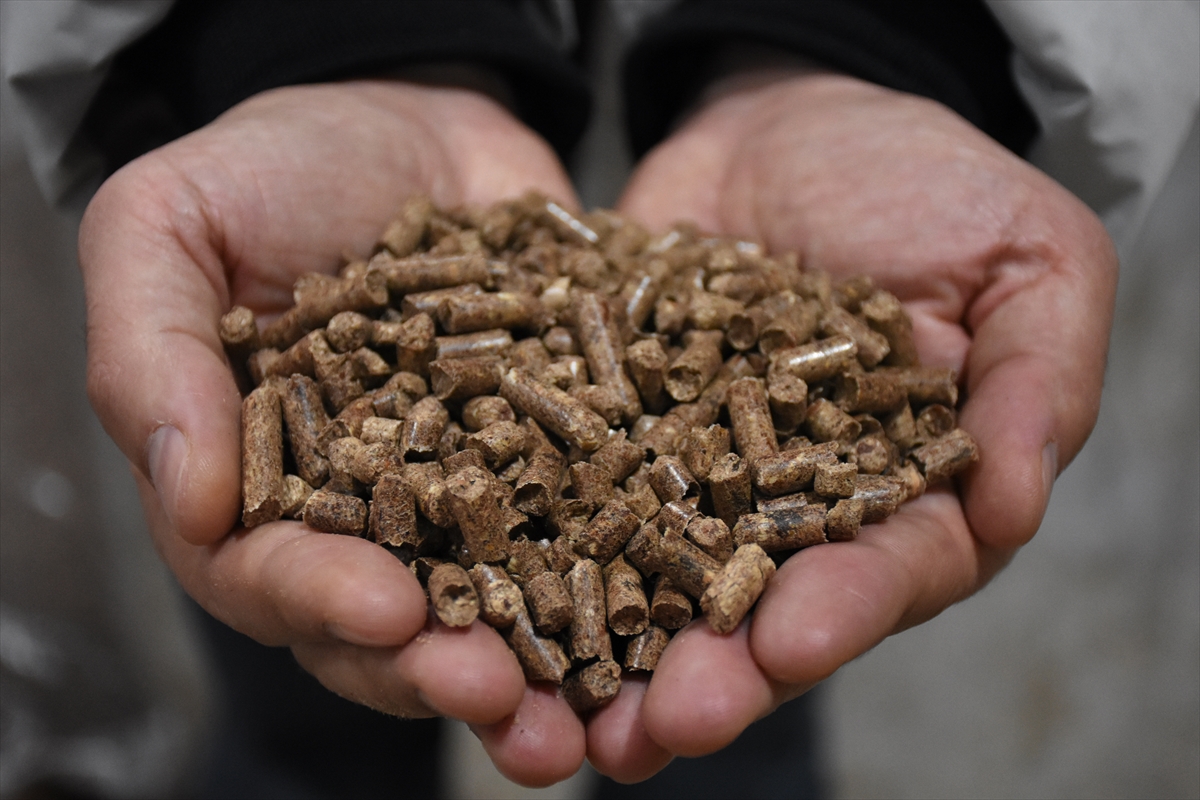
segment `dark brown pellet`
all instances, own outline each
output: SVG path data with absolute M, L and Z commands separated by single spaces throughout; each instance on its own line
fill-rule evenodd
M 280 397 L 273 386 L 264 384 L 247 395 L 242 405 L 242 494 L 244 501 L 242 524 L 249 527 L 280 519 L 282 515 L 283 471 L 283 424 Z
M 627 644 L 624 664 L 624 668 L 628 670 L 651 672 L 655 670 L 658 662 L 670 639 L 670 635 L 662 628 L 656 625 L 651 625 L 641 634 L 633 639 Z
M 443 329 L 450 334 L 460 334 L 499 328 L 520 329 L 534 327 L 541 311 L 541 306 L 536 297 L 530 294 L 505 292 L 485 293 L 476 294 L 457 294 L 444 297 L 438 307 L 437 318 Z
M 586 462 L 579 462 L 571 465 L 569 469 L 572 490 L 576 498 L 580 499 L 593 509 L 598 509 L 613 498 L 613 488 L 612 476 L 605 468 Z
M 730 453 L 717 460 L 710 473 L 708 483 L 715 515 L 732 528 L 740 516 L 751 512 L 754 508 L 751 483 L 752 474 L 749 465 L 735 454 Z
M 372 538 L 376 543 L 394 546 L 411 545 L 415 547 L 421 544 L 423 538 L 418 531 L 415 499 L 411 489 L 400 474 L 389 474 L 382 477 L 374 487 L 370 504 L 369 529 Z
M 479 613 L 479 599 L 473 584 L 466 570 L 456 564 L 446 564 L 438 565 L 429 576 L 427 586 L 432 606 L 438 618 L 445 624 L 451 627 L 465 627 L 475 620 Z
M 904 485 L 899 479 L 887 476 L 858 475 L 855 480 L 855 491 L 851 499 L 863 500 L 864 508 L 862 522 L 866 524 L 881 521 L 895 512 L 906 496 Z
M 283 414 L 298 474 L 308 484 L 315 487 L 322 485 L 328 476 L 329 466 L 327 459 L 320 454 L 318 446 L 318 436 L 329 421 L 321 400 L 319 388 L 311 378 L 303 375 L 292 375 L 287 379 L 286 388 L 281 397 Z
M 562 696 L 577 714 L 582 715 L 608 704 L 616 697 L 620 689 L 621 667 L 611 660 L 602 660 L 583 669 L 565 680 L 562 689 Z
M 751 543 L 756 544 L 768 553 L 799 549 L 827 541 L 825 533 L 826 508 L 819 505 L 807 505 L 797 508 L 785 509 L 764 513 L 746 514 L 739 519 L 733 530 L 734 541 L 738 547 Z
M 669 401 L 664 382 L 669 361 L 661 343 L 656 339 L 651 338 L 636 342 L 626 349 L 626 359 L 630 374 L 636 386 L 644 407 L 648 410 L 656 413 L 666 408 Z
M 829 541 L 853 541 L 857 536 L 866 504 L 860 499 L 839 499 L 834 507 L 827 512 L 826 521 L 826 536 Z
M 434 343 L 435 359 L 444 359 L 493 356 L 505 357 L 513 347 L 514 341 L 510 332 L 503 329 L 496 329 L 461 335 L 436 337 Z
M 862 429 L 860 423 L 827 399 L 819 398 L 809 406 L 806 418 L 806 427 L 813 440 L 820 442 L 834 441 L 851 442 L 858 438 Z
M 774 575 L 776 568 L 770 557 L 757 544 L 746 544 L 740 546 L 706 590 L 700 599 L 701 607 L 708 622 L 716 633 L 725 634 L 735 629 L 764 591 L 767 581 Z
M 542 384 L 527 372 L 511 368 L 503 377 L 500 387 L 501 395 L 522 413 L 528 414 L 541 424 L 568 442 L 576 445 L 588 452 L 594 451 L 604 444 L 608 437 L 608 425 L 600 416 L 561 390 Z
M 566 461 L 558 451 L 549 448 L 540 450 L 531 457 L 516 484 L 514 496 L 514 506 L 525 513 L 537 516 L 544 516 L 549 513 L 560 484 Z
M 404 460 L 427 460 L 436 457 L 440 439 L 449 421 L 449 413 L 436 397 L 428 396 L 415 403 L 404 420 L 401 441 L 401 450 Z
M 312 486 L 296 475 L 284 474 L 283 487 L 281 499 L 282 516 L 291 519 L 298 519 L 302 515 L 304 506 L 314 490 Z
M 607 503 L 573 540 L 572 545 L 577 553 L 602 565 L 608 563 L 625 545 L 641 525 L 641 520 L 620 501 L 614 499 Z
M 689 521 L 684 534 L 702 550 L 720 562 L 725 563 L 732 555 L 734 550 L 732 534 L 728 526 L 721 519 L 699 515 Z
M 436 327 L 430 314 L 418 314 L 403 322 L 396 343 L 398 370 L 415 373 L 419 375 L 427 375 L 429 362 L 436 357 Z
M 668 503 L 690 497 L 698 496 L 701 487 L 679 457 L 663 455 L 654 460 L 650 473 L 650 484 L 662 503 Z
M 727 400 L 733 436 L 740 456 L 752 465 L 760 458 L 774 454 L 779 450 L 766 391 L 763 380 L 747 377 L 733 381 L 729 386 Z
M 477 432 L 466 437 L 465 448 L 479 450 L 484 456 L 489 466 L 494 468 L 508 463 L 519 456 L 525 444 L 525 430 L 514 421 L 498 421 Z
M 722 356 L 718 345 L 714 342 L 712 337 L 696 336 L 687 348 L 668 367 L 664 381 L 664 386 L 671 397 L 680 402 L 688 402 L 696 400 L 716 375 L 722 364 Z
M 670 630 L 677 630 L 687 625 L 693 617 L 693 607 L 692 600 L 677 588 L 668 575 L 659 575 L 656 581 L 650 608 L 650 618 L 654 625 Z
M 472 564 L 481 562 L 496 563 L 508 557 L 508 539 L 505 534 L 495 485 L 496 479 L 491 474 L 479 469 L 469 467 L 446 479 L 445 490 L 451 511 L 463 536 L 465 548 L 470 552 Z
M 662 572 L 669 577 L 674 585 L 689 595 L 699 599 L 721 568 L 721 563 L 700 549 L 696 545 L 679 535 L 664 535 L 661 541 Z
M 518 612 L 514 623 L 504 634 L 507 642 L 517 658 L 527 679 L 531 681 L 544 681 L 558 684 L 562 683 L 571 662 L 557 642 L 552 638 L 540 636 L 536 631 L 527 611 L 522 607 Z
M 621 420 L 630 425 L 642 412 L 641 401 L 637 390 L 624 369 L 625 349 L 604 300 L 594 292 L 580 292 L 576 296 L 572 309 L 578 334 L 593 382 L 606 387 L 615 392 L 621 407 Z
M 479 598 L 479 618 L 493 627 L 499 629 L 512 625 L 523 608 L 523 597 L 521 591 L 502 569 L 493 565 L 477 564 L 468 571 Z
M 572 660 L 581 661 L 597 657 L 603 660 L 612 660 L 611 640 L 607 628 L 603 577 L 601 567 L 590 559 L 583 559 L 575 564 L 565 578 L 572 599 L 574 610 L 568 633 L 569 650 Z
M 359 536 L 365 530 L 367 519 L 367 506 L 360 498 L 349 495 L 317 490 L 308 498 L 303 511 L 303 520 L 306 525 L 314 530 L 323 532 Z
M 912 458 L 921 469 L 928 483 L 933 484 L 946 480 L 978 459 L 978 449 L 974 440 L 966 431 L 956 428 L 943 436 L 913 451 Z
M 857 469 L 854 464 L 836 462 L 818 463 L 814 475 L 814 489 L 817 494 L 827 497 L 848 498 L 855 493 Z
M 546 635 L 557 633 L 567 627 L 572 621 L 574 614 L 574 607 L 565 582 L 561 576 L 552 571 L 546 570 L 528 579 L 525 583 L 524 591 L 525 601 L 535 624 L 540 632 Z
M 605 583 L 607 616 L 609 626 L 614 633 L 623 636 L 634 636 L 645 630 L 649 620 L 649 605 L 642 584 L 642 577 L 639 572 L 627 563 L 623 556 L 617 555 L 603 569 Z

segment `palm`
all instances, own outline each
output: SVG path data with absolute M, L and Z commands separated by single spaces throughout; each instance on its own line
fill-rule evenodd
M 652 757 L 633 758 L 610 743 L 645 734 L 667 752 L 694 756 L 719 748 L 780 702 L 802 692 L 890 634 L 928 619 L 981 587 L 1037 529 L 1055 471 L 1077 452 L 1095 419 L 1115 281 L 1115 258 L 1097 220 L 1069 194 L 940 106 L 841 77 L 810 74 L 730 93 L 709 104 L 641 163 L 622 199 L 621 209 L 657 228 L 686 217 L 711 230 L 760 238 L 772 251 L 797 250 L 807 267 L 842 275 L 868 273 L 904 300 L 911 311 L 923 362 L 957 367 L 965 376 L 966 397 L 961 423 L 978 438 L 983 456 L 955 492 L 933 491 L 849 545 L 808 549 L 786 563 L 758 606 L 753 622 L 724 639 L 698 624 L 671 644 L 639 708 L 640 693 L 589 730 L 590 755 L 602 768 L 620 777 L 638 776 L 654 763 Z
M 500 727 L 489 740 L 500 763 L 514 762 L 513 776 L 531 782 L 551 782 L 575 771 L 582 757 L 583 729 L 562 700 L 544 704 L 540 693 L 527 688 L 519 667 L 499 635 L 480 623 L 457 633 L 427 620 L 425 595 L 409 571 L 386 552 L 361 539 L 314 534 L 296 522 L 277 522 L 247 531 L 236 526 L 240 491 L 239 398 L 217 336 L 217 320 L 234 302 L 268 314 L 288 307 L 294 278 L 306 271 L 334 271 L 347 251 L 364 255 L 406 196 L 421 190 L 443 207 L 490 202 L 534 188 L 570 200 L 570 185 L 549 148 L 496 104 L 471 92 L 378 82 L 289 88 L 251 98 L 211 125 L 127 166 L 103 187 L 87 211 L 79 248 L 89 297 L 89 389 L 101 419 L 132 462 L 155 543 L 185 589 L 216 617 L 265 644 L 290 646 L 300 662 L 335 692 L 392 714 L 425 716 L 442 714 Z M 540 744 L 527 736 L 513 745 L 501 722 L 520 709 L 532 727 L 555 731 L 554 741 Z

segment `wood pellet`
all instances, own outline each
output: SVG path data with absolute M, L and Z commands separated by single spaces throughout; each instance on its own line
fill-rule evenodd
M 438 209 L 425 197 L 411 198 L 383 233 L 372 256 L 345 264 L 337 276 L 304 275 L 294 285 L 294 306 L 266 323 L 241 306 L 221 317 L 219 331 L 235 375 L 246 390 L 242 413 L 243 524 L 249 527 L 287 517 L 320 532 L 369 538 L 407 564 L 426 589 L 434 615 L 451 627 L 488 623 L 502 633 L 529 679 L 561 684 L 563 696 L 581 716 L 615 698 L 623 670 L 651 672 L 674 632 L 702 614 L 717 633 L 730 633 L 751 611 L 780 563 L 802 547 L 847 541 L 979 458 L 975 441 L 957 425 L 957 374 L 917 363 L 911 321 L 900 300 L 865 276 L 841 281 L 803 267 L 794 254 L 769 255 L 757 242 L 706 235 L 685 222 L 658 236 L 605 209 L 578 216 L 535 192 L 486 208 Z

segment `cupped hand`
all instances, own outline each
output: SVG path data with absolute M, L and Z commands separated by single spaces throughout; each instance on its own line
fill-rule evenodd
M 966 393 L 959 423 L 977 439 L 981 459 L 952 487 L 933 490 L 881 524 L 866 527 L 856 541 L 801 550 L 781 567 L 749 620 L 729 636 L 717 636 L 701 620 L 671 641 L 648 687 L 588 726 L 588 758 L 619 781 L 642 779 L 675 755 L 703 755 L 729 744 L 748 724 L 810 688 L 893 633 L 923 622 L 980 589 L 1038 529 L 1056 475 L 1079 451 L 1097 418 L 1118 268 L 1113 248 L 1097 217 L 1067 191 L 939 104 L 831 73 L 796 69 L 743 74 L 718 87 L 679 130 L 644 159 L 628 185 L 619 209 L 655 230 L 691 218 L 703 229 L 758 238 L 773 251 L 796 250 L 807 267 L 839 275 L 868 274 L 903 300 L 913 318 L 922 363 L 958 368 Z
M 290 646 L 301 664 L 330 689 L 352 700 L 401 716 L 449 715 L 476 724 L 500 769 L 523 783 L 550 783 L 572 774 L 583 760 L 584 730 L 563 701 L 527 687 L 516 660 L 496 632 L 480 623 L 454 631 L 427 617 L 425 594 L 409 570 L 383 549 L 358 538 L 315 533 L 298 522 L 276 522 L 248 530 L 240 528 L 240 398 L 217 335 L 218 318 L 236 303 L 266 315 L 291 305 L 291 284 L 304 271 L 335 271 L 345 251 L 366 254 L 408 195 L 423 190 L 441 207 L 488 203 L 535 188 L 570 202 L 574 192 L 550 148 L 485 94 L 382 80 L 277 89 L 249 99 L 204 128 L 129 164 L 104 184 L 87 210 L 80 234 L 80 257 L 88 295 L 88 390 L 104 426 L 132 464 L 156 546 L 187 592 L 214 616 L 266 645 Z M 525 758 L 534 739 L 538 757 Z

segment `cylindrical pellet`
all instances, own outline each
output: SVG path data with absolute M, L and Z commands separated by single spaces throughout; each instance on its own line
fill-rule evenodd
M 890 345 L 884 336 L 870 329 L 868 325 L 841 307 L 834 306 L 827 309 L 821 321 L 821 330 L 828 336 L 845 336 L 854 340 L 857 346 L 857 358 L 865 368 L 872 368 L 881 362 L 890 352 Z
M 522 609 L 523 599 L 522 592 L 501 568 L 493 565 L 477 564 L 468 571 L 479 598 L 479 618 L 496 629 L 502 629 L 512 625 Z
M 514 506 L 525 513 L 536 516 L 544 516 L 550 512 L 555 495 L 558 490 L 565 467 L 565 460 L 559 452 L 551 448 L 545 448 L 537 452 L 530 457 L 525 468 L 515 486 L 514 499 Z
M 964 430 L 956 428 L 945 435 L 913 451 L 911 457 L 921 469 L 928 483 L 933 484 L 948 479 L 978 459 L 978 448 L 972 437 Z
M 305 524 L 314 530 L 323 532 L 350 535 L 361 535 L 367 524 L 367 506 L 360 498 L 349 495 L 317 490 L 309 498 L 304 507 L 303 518 Z
M 418 533 L 415 498 L 409 486 L 400 474 L 390 474 L 382 477 L 373 489 L 370 507 L 369 528 L 372 538 L 376 543 L 394 546 L 410 545 L 415 547 L 421 544 L 423 537 Z
M 776 572 L 774 561 L 756 544 L 741 545 L 700 598 L 701 607 L 710 626 L 719 634 L 727 634 L 735 629 L 764 591 L 767 582 Z
M 620 501 L 614 499 L 605 505 L 571 542 L 576 552 L 602 565 L 608 563 L 625 545 L 641 525 L 641 520 Z
M 303 375 L 292 375 L 287 379 L 286 388 L 281 397 L 283 413 L 298 474 L 305 482 L 314 487 L 320 487 L 328 477 L 329 467 L 327 459 L 319 453 L 318 436 L 329 421 L 321 399 L 319 387 L 311 378 Z
M 707 480 L 717 460 L 730 452 L 730 431 L 719 425 L 713 425 L 706 428 L 695 428 L 685 434 L 680 441 L 678 449 L 679 458 L 696 479 L 703 482 Z
M 639 466 L 644 462 L 646 455 L 645 449 L 633 443 L 629 442 L 624 431 L 620 431 L 614 435 L 599 449 L 590 456 L 589 460 L 591 464 L 603 467 L 608 471 L 614 483 L 620 483 L 636 471 Z
M 642 576 L 618 554 L 604 568 L 607 616 L 609 626 L 614 633 L 623 636 L 634 636 L 645 630 L 649 620 L 649 605 L 642 584 Z
M 669 576 L 664 574 L 657 577 L 650 607 L 650 618 L 654 625 L 670 630 L 677 630 L 684 627 L 691 621 L 693 614 L 692 600 L 675 585 Z
M 716 375 L 722 364 L 722 358 L 720 350 L 711 337 L 697 336 L 687 348 L 671 364 L 666 373 L 664 384 L 668 394 L 678 402 L 688 402 L 696 400 Z
M 502 370 L 502 360 L 496 356 L 438 359 L 430 363 L 429 367 L 432 390 L 439 400 L 457 402 L 481 395 L 494 393 L 498 389 Z
M 486 293 L 476 294 L 456 294 L 443 298 L 438 308 L 438 321 L 447 333 L 458 334 L 500 328 L 510 329 L 534 327 L 541 308 L 537 298 L 529 294 L 508 292 Z
M 684 534 L 702 550 L 719 562 L 723 563 L 728 560 L 734 551 L 732 534 L 728 526 L 721 519 L 699 515 L 689 521 Z
M 429 577 L 427 586 L 432 607 L 438 618 L 445 624 L 451 627 L 465 627 L 471 624 L 479 614 L 479 603 L 478 596 L 469 575 L 460 565 L 447 563 L 437 566 Z
M 860 499 L 839 499 L 834 507 L 827 512 L 826 521 L 826 537 L 830 542 L 839 541 L 851 541 L 857 537 L 865 507 L 865 503 Z
M 733 381 L 729 386 L 727 398 L 733 438 L 741 457 L 752 465 L 760 458 L 774 454 L 779 450 L 766 391 L 763 380 L 747 377 Z
M 622 408 L 621 417 L 626 424 L 632 424 L 642 412 L 641 401 L 637 390 L 624 370 L 625 350 L 606 304 L 599 294 L 591 292 L 580 292 L 576 297 L 572 308 L 579 337 L 593 382 L 607 387 L 616 393 Z
M 621 682 L 621 667 L 611 660 L 603 660 L 584 668 L 564 681 L 562 689 L 562 696 L 577 714 L 582 715 L 610 703 L 619 693 Z
M 633 639 L 627 644 L 624 665 L 625 669 L 630 670 L 650 672 L 654 671 L 661 656 L 670 640 L 670 636 L 663 628 L 656 625 L 650 625 L 643 633 Z
M 525 601 L 534 623 L 540 632 L 546 635 L 557 633 L 567 627 L 572 621 L 574 614 L 574 606 L 566 584 L 562 577 L 552 571 L 546 570 L 525 581 L 524 592 Z
M 752 470 L 755 487 L 768 495 L 781 495 L 796 492 L 810 487 L 819 464 L 837 462 L 837 444 L 832 442 L 793 449 L 778 453 L 762 459 L 755 463 Z
M 721 568 L 722 564 L 701 550 L 696 545 L 680 536 L 674 535 L 667 535 L 662 538 L 661 546 L 662 560 L 662 573 L 671 578 L 673 584 L 691 596 L 697 598 L 701 596 Z
M 748 464 L 735 454 L 731 453 L 717 460 L 710 473 L 708 483 L 715 515 L 732 528 L 740 516 L 753 511 L 753 500 L 751 484 L 752 473 Z
M 770 355 L 770 374 L 780 371 L 788 373 L 810 384 L 831 378 L 849 368 L 858 354 L 858 346 L 854 339 L 847 336 L 833 336 L 826 339 L 794 347 L 777 350 Z
M 542 384 L 526 371 L 511 369 L 504 375 L 500 388 L 500 394 L 518 410 L 532 417 L 538 422 L 568 442 L 588 452 L 594 451 L 604 444 L 608 437 L 608 425 L 600 416 L 561 390 Z
M 650 475 L 650 484 L 663 504 L 699 495 L 700 485 L 684 464 L 682 460 L 674 456 L 660 455 L 652 464 Z
M 428 396 L 418 402 L 411 408 L 404 421 L 401 450 L 404 460 L 427 460 L 437 457 L 438 445 L 449 419 L 449 415 L 445 408 L 436 397 Z
M 519 456 L 525 444 L 525 430 L 514 421 L 498 421 L 475 433 L 468 435 L 465 442 L 465 448 L 481 451 L 490 467 L 494 468 L 508 463 Z
M 603 574 L 600 566 L 590 559 L 583 559 L 575 564 L 565 578 L 575 608 L 568 635 L 570 655 L 573 660 L 581 661 L 596 657 L 605 660 L 612 660 L 611 640 L 607 629 Z
M 514 343 L 511 333 L 503 328 L 453 336 L 439 336 L 434 340 L 435 358 L 439 360 L 444 359 L 493 356 L 502 357 L 507 355 Z
M 806 427 L 813 440 L 819 442 L 837 441 L 852 442 L 861 434 L 861 424 L 851 416 L 839 408 L 831 401 L 819 398 L 809 406 L 806 418 Z
M 827 541 L 825 534 L 826 509 L 820 505 L 807 505 L 799 508 L 783 509 L 766 513 L 755 513 L 742 516 L 733 528 L 734 540 L 738 547 L 751 543 L 759 545 L 765 552 L 777 552 L 798 549 Z
M 528 613 L 522 605 L 513 624 L 504 634 L 507 642 L 521 665 L 527 681 L 545 681 L 561 685 L 571 661 L 553 638 L 540 636 L 536 631 Z
M 504 560 L 508 553 L 508 539 L 502 524 L 499 500 L 496 494 L 495 477 L 485 471 L 469 467 L 446 479 L 445 490 L 451 511 L 463 536 L 465 549 L 469 552 L 472 564 L 483 562 L 494 563 Z
M 244 526 L 249 527 L 280 519 L 282 514 L 283 470 L 283 424 L 280 399 L 272 385 L 264 384 L 247 395 L 242 405 L 242 494 L 244 501 L 242 520 Z

